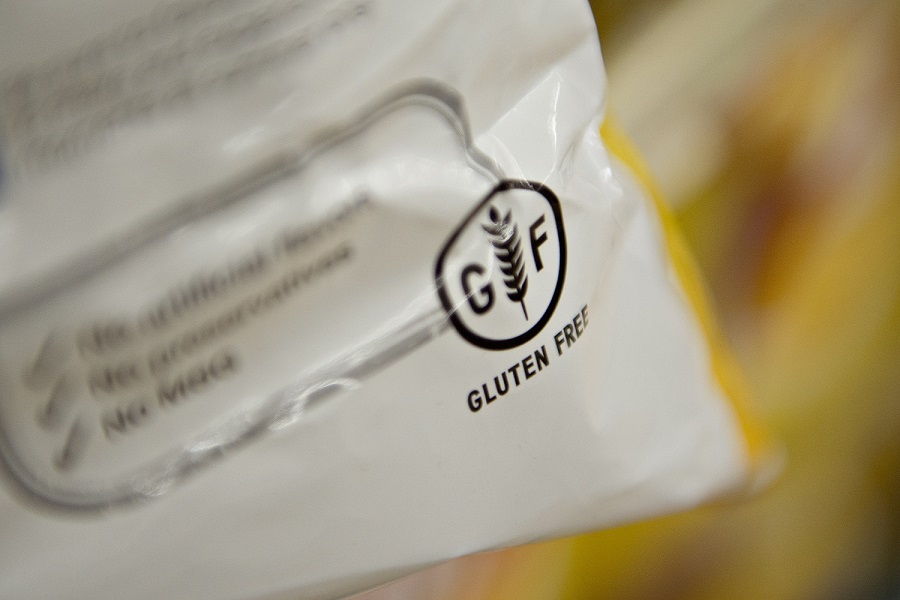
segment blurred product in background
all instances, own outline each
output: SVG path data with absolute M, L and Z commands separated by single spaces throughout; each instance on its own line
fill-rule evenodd
M 673 0 L 650 1 L 596 0 L 593 5 L 609 74 L 613 111 L 640 148 L 670 202 L 707 278 L 718 309 L 763 413 L 786 446 L 787 468 L 776 486 L 756 499 L 591 535 L 470 558 L 439 567 L 365 596 L 369 599 L 417 598 L 687 600 L 819 600 L 900 598 L 900 1 Z
M 643 30 L 641 38 L 607 53 L 614 107 L 658 176 L 708 280 L 729 335 L 747 372 L 759 405 L 787 447 L 788 465 L 778 485 L 755 501 L 577 540 L 570 598 L 893 599 L 900 596 L 900 216 L 900 4 L 894 2 L 693 2 L 673 3 Z M 604 560 L 621 566 L 604 570 Z

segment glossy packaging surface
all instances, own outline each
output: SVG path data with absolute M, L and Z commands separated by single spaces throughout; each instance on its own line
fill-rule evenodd
M 751 478 L 759 452 L 731 398 L 657 208 L 640 180 L 600 136 L 606 90 L 589 7 L 579 2 L 200 0 L 131 3 L 95 0 L 64 8 L 42 1 L 0 7 L 0 445 L 6 477 L 0 493 L 0 598 L 334 598 L 377 585 L 405 573 L 460 555 L 600 528 L 686 507 L 742 489 Z

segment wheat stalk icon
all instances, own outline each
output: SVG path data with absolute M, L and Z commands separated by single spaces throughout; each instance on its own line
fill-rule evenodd
M 491 223 L 487 225 L 482 224 L 482 228 L 490 235 L 495 254 L 501 265 L 500 269 L 504 276 L 503 280 L 507 290 L 507 296 L 511 301 L 520 303 L 527 322 L 528 315 L 524 300 L 527 292 L 528 284 L 521 244 L 516 223 L 512 221 L 511 210 L 502 217 L 496 207 L 491 206 L 488 213 Z

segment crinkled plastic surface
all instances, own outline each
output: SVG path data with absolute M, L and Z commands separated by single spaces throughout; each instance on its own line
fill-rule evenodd
M 0 499 L 0 596 L 40 598 L 335 598 L 448 558 L 612 525 L 690 506 L 744 488 L 760 451 L 713 347 L 698 292 L 644 187 L 599 136 L 606 92 L 590 10 L 579 2 L 414 2 L 261 0 L 116 3 L 97 0 L 62 9 L 43 1 L 0 8 L 0 437 L 6 480 Z

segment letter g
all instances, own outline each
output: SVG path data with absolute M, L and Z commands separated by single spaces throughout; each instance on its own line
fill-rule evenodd
M 490 281 L 483 286 L 478 291 L 480 295 L 478 299 L 472 289 L 471 280 L 473 275 L 483 275 L 485 271 L 479 264 L 470 264 L 462 270 L 461 279 L 461 284 L 467 300 L 473 311 L 477 314 L 483 314 L 490 310 L 493 304 L 494 298 L 493 288 Z

